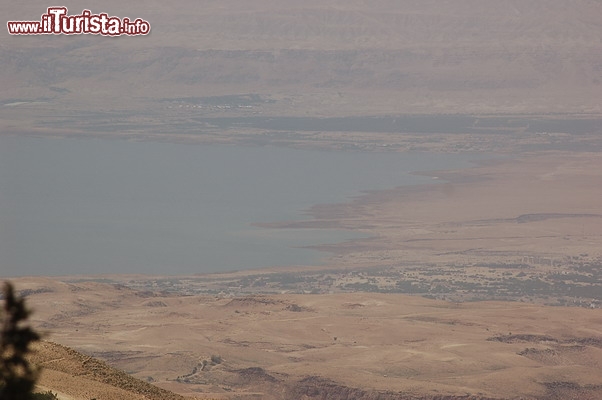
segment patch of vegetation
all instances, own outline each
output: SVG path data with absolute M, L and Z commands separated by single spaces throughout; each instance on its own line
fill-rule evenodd
M 40 335 L 28 326 L 22 326 L 31 313 L 25 305 L 24 299 L 16 296 L 12 285 L 7 282 L 4 286 L 4 303 L 1 316 L 0 345 L 0 399 L 20 400 L 43 399 L 52 399 L 51 393 L 41 394 L 44 398 L 32 393 L 39 373 L 38 369 L 32 366 L 26 358 L 32 343 L 40 340 Z

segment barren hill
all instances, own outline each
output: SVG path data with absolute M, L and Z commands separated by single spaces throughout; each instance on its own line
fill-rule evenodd
M 44 390 L 50 390 L 58 395 L 60 399 L 74 400 L 94 398 L 112 400 L 138 400 L 142 399 L 155 400 L 185 400 L 184 397 L 173 393 L 132 377 L 124 372 L 111 367 L 103 362 L 56 343 L 47 341 L 43 341 L 35 345 L 31 358 L 31 362 L 42 367 L 42 374 L 38 386 Z

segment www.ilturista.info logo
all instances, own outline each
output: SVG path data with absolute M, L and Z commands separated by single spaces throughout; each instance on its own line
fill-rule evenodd
M 132 21 L 128 18 L 121 19 L 113 16 L 109 17 L 107 13 L 96 14 L 92 14 L 90 10 L 84 9 L 80 15 L 68 15 L 68 11 L 66 7 L 49 7 L 46 14 L 43 14 L 40 21 L 8 21 L 7 26 L 9 34 L 14 35 L 36 35 L 55 34 L 53 35 L 65 34 L 69 35 L 76 34 L 92 34 L 108 36 L 133 35 L 146 35 L 150 33 L 151 28 L 149 22 L 139 18 Z

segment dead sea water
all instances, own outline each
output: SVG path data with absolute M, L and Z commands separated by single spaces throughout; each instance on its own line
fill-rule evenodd
M 256 147 L 217 145 L 191 145 L 155 142 L 131 142 L 116 139 L 68 138 L 54 139 L 0 135 L 0 276 L 131 273 L 150 274 L 187 274 L 215 272 L 273 266 L 316 265 L 325 254 L 301 247 L 316 244 L 335 243 L 357 237 L 357 233 L 336 230 L 272 229 L 256 227 L 251 224 L 304 219 L 303 211 L 315 204 L 343 202 L 363 191 L 383 189 L 405 185 L 431 182 L 431 179 L 409 174 L 418 171 L 468 167 L 473 155 L 414 153 L 384 153 L 301 150 L 279 147 Z

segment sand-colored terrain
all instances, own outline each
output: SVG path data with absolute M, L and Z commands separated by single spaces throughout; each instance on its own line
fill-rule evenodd
M 361 240 L 350 244 L 348 257 L 336 262 L 343 265 L 363 262 L 367 265 L 409 262 L 440 262 L 470 265 L 477 263 L 509 263 L 548 266 L 550 271 L 569 258 L 599 259 L 602 255 L 602 182 L 602 155 L 596 152 L 540 152 L 522 154 L 481 163 L 475 167 L 459 171 L 437 171 L 428 173 L 437 184 L 418 187 L 406 187 L 364 195 L 346 205 L 333 205 L 315 206 L 310 211 L 315 218 L 310 224 L 331 225 L 373 233 L 373 237 L 363 245 Z
M 324 295 L 284 295 L 229 297 L 200 295 L 188 296 L 135 291 L 122 286 L 91 282 L 65 283 L 59 279 L 21 278 L 14 281 L 19 289 L 26 290 L 28 303 L 35 309 L 33 320 L 35 326 L 48 332 L 48 339 L 98 357 L 138 378 L 185 395 L 226 398 L 333 398 L 392 398 L 557 399 L 564 398 L 595 399 L 601 396 L 600 371 L 602 364 L 602 315 L 598 309 L 551 307 L 520 303 L 492 302 L 454 303 L 396 294 L 360 293 Z M 51 387 L 53 379 L 59 372 L 46 373 L 44 384 Z
M 43 341 L 33 345 L 30 361 L 40 369 L 41 373 L 38 380 L 36 391 L 41 392 L 51 391 L 61 400 L 93 399 L 120 400 L 141 400 L 145 399 L 166 400 L 186 400 L 183 397 L 134 378 L 124 372 L 111 367 L 101 361 L 77 352 L 72 349 L 53 342 Z
M 315 205 L 308 212 L 314 219 L 267 224 L 263 226 L 293 228 L 331 228 L 355 230 L 367 234 L 368 238 L 315 247 L 334 253 L 328 262 L 333 269 L 346 269 L 346 274 L 335 276 L 314 272 L 312 283 L 305 286 L 301 280 L 286 288 L 292 290 L 315 291 L 318 286 L 320 292 L 363 290 L 382 292 L 416 293 L 455 301 L 499 299 L 599 307 L 602 300 L 601 282 L 602 246 L 602 159 L 599 152 L 573 152 L 542 151 L 523 153 L 480 162 L 471 169 L 427 172 L 435 184 L 400 188 L 365 194 L 345 204 Z M 230 280 L 230 287 L 236 287 L 236 280 Z

